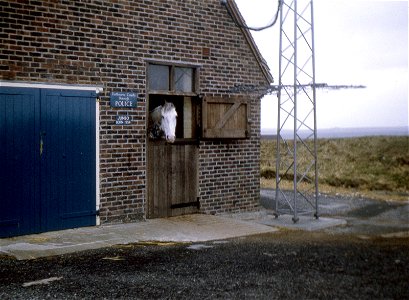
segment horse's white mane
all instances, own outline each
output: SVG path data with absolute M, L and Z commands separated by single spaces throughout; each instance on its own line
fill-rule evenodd
M 150 116 L 151 116 L 153 122 L 159 124 L 161 120 L 161 114 L 162 106 L 159 106 L 157 107 L 153 110 L 150 112 Z
M 165 102 L 165 103 L 162 107 L 161 105 L 162 109 L 161 107 L 162 111 L 162 113 L 166 113 L 171 111 L 176 109 L 175 108 L 175 107 L 173 103 L 169 102 Z

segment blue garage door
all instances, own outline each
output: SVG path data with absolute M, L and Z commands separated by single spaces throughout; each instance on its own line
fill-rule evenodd
M 5 237 L 85 226 L 96 225 L 96 182 L 95 171 L 96 167 L 95 150 L 95 92 L 50 89 L 10 88 L 0 87 L 0 237 Z

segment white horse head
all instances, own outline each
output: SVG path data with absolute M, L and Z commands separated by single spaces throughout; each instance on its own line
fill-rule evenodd
M 167 142 L 172 143 L 175 141 L 175 133 L 177 117 L 177 113 L 175 107 L 172 102 L 166 102 L 165 100 L 165 104 L 162 106 L 161 111 L 161 129 L 164 133 Z
M 152 121 L 152 126 L 150 130 L 150 136 L 153 138 L 160 138 L 163 136 L 165 137 L 167 142 L 172 143 L 175 141 L 175 134 L 177 113 L 174 105 L 170 102 L 165 102 L 164 106 L 159 106 L 150 112 L 150 117 Z
M 164 136 L 169 144 L 175 142 L 176 119 L 177 115 L 175 107 L 172 102 L 165 102 L 165 104 L 157 107 L 149 113 L 152 123 L 150 126 L 150 137 L 155 139 L 160 138 Z

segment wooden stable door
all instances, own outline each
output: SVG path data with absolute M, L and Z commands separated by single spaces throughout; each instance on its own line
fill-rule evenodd
M 148 218 L 168 217 L 197 212 L 199 210 L 198 191 L 198 148 L 196 144 L 168 144 L 162 141 L 150 141 L 148 149 Z

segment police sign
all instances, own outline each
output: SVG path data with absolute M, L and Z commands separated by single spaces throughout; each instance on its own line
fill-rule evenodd
M 113 107 L 125 108 L 127 107 L 132 108 L 137 107 L 137 93 L 131 92 L 111 92 L 110 97 L 110 106 Z

